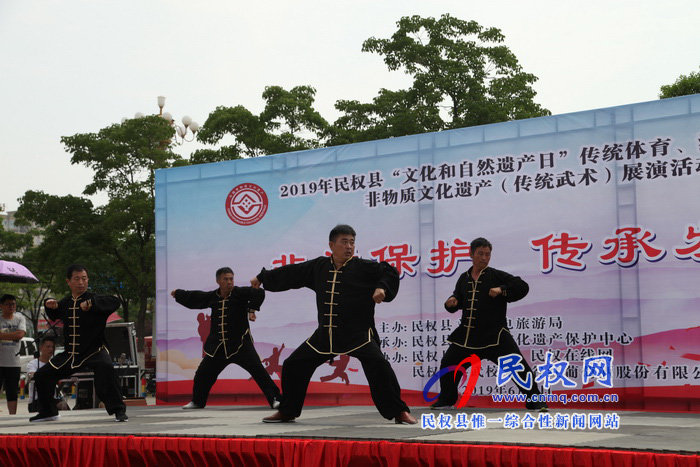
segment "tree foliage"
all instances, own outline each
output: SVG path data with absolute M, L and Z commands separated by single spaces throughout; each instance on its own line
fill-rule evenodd
M 56 293 L 68 292 L 66 285 L 62 279 L 67 265 L 74 263 L 82 263 L 89 264 L 95 255 L 94 248 L 102 245 L 106 238 L 96 226 L 100 220 L 90 200 L 70 195 L 62 197 L 29 190 L 20 200 L 20 205 L 16 215 L 17 223 L 34 224 L 38 231 L 30 231 L 30 234 L 41 234 L 43 241 L 35 247 L 26 251 L 22 259 L 23 263 L 29 268 Z
M 113 266 L 111 274 L 115 281 L 126 284 L 123 289 L 133 291 L 137 298 L 139 307 L 136 328 L 138 337 L 144 337 L 149 300 L 154 296 L 155 278 L 155 170 L 181 163 L 181 157 L 170 150 L 174 129 L 168 122 L 156 115 L 130 120 L 103 129 L 96 133 L 78 134 L 61 140 L 69 152 L 73 154 L 71 162 L 91 167 L 94 172 L 93 182 L 86 187 L 84 193 L 88 195 L 102 190 L 109 195 L 109 202 L 98 210 L 100 231 L 109 237 L 103 244 L 103 254 L 108 256 Z
M 356 100 L 337 100 L 335 107 L 343 113 L 335 122 L 329 131 L 331 135 L 329 145 L 347 144 L 357 142 L 375 140 L 439 130 L 445 127 L 440 115 L 440 110 L 430 99 L 426 99 L 418 92 L 414 90 L 406 90 L 392 91 L 382 88 L 371 103 L 362 103 Z
M 155 276 L 155 170 L 183 163 L 181 157 L 171 151 L 174 128 L 158 115 L 125 121 L 105 128 L 96 133 L 78 134 L 60 139 L 68 151 L 72 154 L 71 162 L 92 168 L 94 174 L 92 182 L 85 187 L 83 194 L 107 193 L 109 202 L 96 209 L 88 199 L 70 196 L 60 197 L 32 191 L 27 192 L 21 201 L 17 216 L 42 228 L 43 242 L 29 253 L 27 259 L 39 269 L 53 275 L 52 289 L 58 291 L 65 290 L 64 272 L 67 265 L 78 262 L 85 264 L 90 272 L 90 285 L 93 290 L 120 296 L 126 320 L 131 302 L 138 302 L 138 309 L 136 330 L 139 337 L 144 337 L 149 300 L 154 296 Z
M 106 253 L 112 240 L 110 236 L 103 226 L 103 218 L 99 209 L 95 209 L 91 201 L 87 199 L 70 195 L 61 197 L 38 191 L 27 191 L 20 201 L 20 206 L 16 214 L 18 223 L 36 226 L 26 236 L 41 235 L 42 241 L 36 246 L 25 251 L 20 262 L 30 268 L 41 282 L 39 284 L 24 285 L 19 288 L 19 304 L 31 322 L 36 334 L 38 321 L 43 300 L 49 293 L 59 295 L 69 291 L 65 282 L 65 271 L 68 264 L 78 263 L 86 265 L 90 271 L 90 285 L 93 290 L 119 295 L 122 300 L 124 310 L 128 313 L 129 303 L 137 299 L 133 293 L 127 296 L 115 277 L 115 267 Z
M 267 86 L 262 94 L 265 104 L 263 111 L 257 116 L 243 106 L 227 107 L 219 106 L 209 116 L 198 134 L 199 141 L 210 144 L 218 144 L 226 135 L 234 135 L 235 142 L 216 151 L 208 150 L 200 150 L 194 154 L 192 162 L 226 160 L 243 157 L 252 157 L 320 147 L 328 129 L 328 124 L 313 107 L 315 100 L 315 89 L 309 86 L 297 86 L 288 91 L 278 86 Z
M 3 225 L 0 222 L 0 252 L 7 253 L 15 253 L 23 251 L 30 247 L 32 243 L 32 238 L 29 236 L 5 230 Z
M 680 75 L 673 84 L 661 86 L 659 95 L 660 99 L 676 97 L 700 93 L 700 72 L 692 72 L 687 75 Z
M 52 278 L 47 282 L 41 281 L 37 284 L 2 284 L 2 293 L 10 293 L 16 297 L 17 305 L 17 312 L 25 317 L 28 325 L 27 336 L 32 337 L 38 335 L 38 323 L 40 318 L 44 300 L 47 298 L 50 290 L 49 284 Z
M 152 198 L 154 194 L 154 170 L 170 167 L 173 162 L 182 158 L 170 150 L 171 140 L 174 134 L 174 130 L 167 121 L 157 116 L 149 116 L 141 118 L 127 120 L 121 124 L 116 124 L 103 129 L 96 133 L 77 134 L 73 136 L 60 138 L 66 149 L 72 154 L 71 163 L 85 165 L 94 171 L 93 182 L 86 187 L 83 193 L 89 196 L 103 190 L 113 199 L 144 192 Z
M 414 16 L 401 18 L 397 23 L 398 29 L 390 39 L 369 38 L 363 43 L 363 51 L 379 53 L 390 70 L 403 70 L 413 78 L 411 90 L 421 97 L 426 104 L 447 109 L 449 120 L 444 122 L 444 128 L 457 128 L 548 115 L 548 111 L 533 101 L 536 94 L 531 85 L 538 79 L 533 75 L 524 72 L 516 57 L 508 47 L 503 44 L 505 37 L 498 28 L 486 28 L 473 21 L 464 21 L 446 14 L 438 18 Z
M 446 14 L 438 18 L 414 16 L 401 18 L 397 23 L 397 30 L 389 39 L 369 38 L 363 43 L 362 51 L 381 54 L 389 70 L 401 70 L 413 77 L 409 89 L 391 90 L 381 88 L 371 102 L 364 103 L 357 100 L 336 100 L 335 108 L 342 114 L 331 125 L 314 109 L 315 89 L 309 86 L 300 86 L 287 90 L 277 86 L 267 86 L 263 94 L 265 108 L 258 116 L 242 106 L 220 107 L 210 114 L 199 134 L 199 141 L 210 144 L 219 144 L 226 136 L 233 136 L 234 142 L 216 149 L 199 150 L 191 156 L 190 164 L 282 153 L 325 146 L 343 144 L 548 115 L 548 111 L 534 101 L 536 94 L 532 86 L 538 79 L 532 74 L 524 72 L 513 52 L 503 44 L 505 37 L 499 29 L 483 27 L 474 21 L 464 21 Z
M 17 312 L 25 316 L 32 327 L 28 335 L 36 335 L 38 319 L 43 301 L 48 289 L 43 281 L 38 284 L 17 284 L 3 283 L 0 280 L 0 294 L 9 293 L 16 296 L 17 300 Z M 5 259 L 11 261 L 16 261 L 26 265 L 26 258 L 28 253 L 32 251 L 33 239 L 32 234 L 18 233 L 4 230 L 4 226 L 0 223 L 0 259 Z

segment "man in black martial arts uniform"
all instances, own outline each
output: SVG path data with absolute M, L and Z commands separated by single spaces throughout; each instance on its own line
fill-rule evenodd
M 277 408 L 281 399 L 279 390 L 265 369 L 254 347 L 248 320 L 253 321 L 265 297 L 264 290 L 248 287 L 234 287 L 234 274 L 231 268 L 223 267 L 216 271 L 216 281 L 220 288 L 211 292 L 175 290 L 170 293 L 179 304 L 191 309 L 211 308 L 211 328 L 204 345 L 204 357 L 194 375 L 192 401 L 182 409 L 201 409 L 205 407 L 211 389 L 221 372 L 231 363 L 237 364 L 250 373 L 264 394 L 271 407 Z
M 309 382 L 317 367 L 338 355 L 350 355 L 360 360 L 368 382 L 373 400 L 381 415 L 398 423 L 416 423 L 416 419 L 410 415 L 408 406 L 401 400 L 399 383 L 393 370 L 382 354 L 374 321 L 375 304 L 393 300 L 399 289 L 399 276 L 395 268 L 385 262 L 379 263 L 354 257 L 356 232 L 349 225 L 338 225 L 330 232 L 329 245 L 332 253 L 331 257 L 322 256 L 302 263 L 284 266 L 270 271 L 264 269 L 250 282 L 255 287 L 264 286 L 267 291 L 274 292 L 307 287 L 315 291 L 319 325 L 316 331 L 284 361 L 282 373 L 282 385 L 283 401 L 276 413 L 262 420 L 268 423 L 293 421 L 301 412 Z
M 492 244 L 483 238 L 477 238 L 471 242 L 470 249 L 473 266 L 459 277 L 454 292 L 445 303 L 446 310 L 451 313 L 463 310 L 459 327 L 451 333 L 447 340 L 451 343 L 441 361 L 440 369 L 459 364 L 463 360 L 473 354 L 498 364 L 498 357 L 514 354 L 523 356 L 507 327 L 506 315 L 507 303 L 517 301 L 525 297 L 529 291 L 529 285 L 520 278 L 488 266 L 491 258 Z M 461 377 L 458 371 L 456 381 L 453 372 L 448 372 L 440 378 L 441 391 L 437 401 L 430 406 L 437 410 L 451 408 L 457 400 L 458 394 L 457 388 Z M 540 393 L 535 381 L 535 377 L 526 360 L 522 358 L 523 369 L 517 373 L 521 381 L 526 381 L 529 374 L 531 385 L 529 389 L 517 385 L 520 391 L 529 396 Z M 526 408 L 533 410 L 546 410 L 546 402 L 531 402 L 527 399 Z
M 56 385 L 58 381 L 86 368 L 94 371 L 94 387 L 97 397 L 103 402 L 108 413 L 115 415 L 115 420 L 121 422 L 127 421 L 126 407 L 121 394 L 118 376 L 110 357 L 104 333 L 108 317 L 121 306 L 118 298 L 105 295 L 99 295 L 88 291 L 88 272 L 83 265 L 71 265 L 67 270 L 66 281 L 72 294 L 58 301 L 52 298 L 46 299 L 44 303 L 47 316 L 52 321 L 59 320 L 63 321 L 65 351 L 56 355 L 33 375 L 38 396 L 39 406 L 39 413 L 29 420 L 33 422 L 52 421 L 59 418 L 54 399 Z

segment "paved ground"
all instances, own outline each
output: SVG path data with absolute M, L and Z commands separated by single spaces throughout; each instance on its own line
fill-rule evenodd
M 20 402 L 18 415 L 8 416 L 5 406 L 0 413 L 0 434 L 79 434 L 198 436 L 324 438 L 343 439 L 382 439 L 404 441 L 461 443 L 487 443 L 559 446 L 664 451 L 687 453 L 700 453 L 700 415 L 691 414 L 636 412 L 619 412 L 619 429 L 591 429 L 587 424 L 585 429 L 540 429 L 536 423 L 533 429 L 523 429 L 523 418 L 529 413 L 536 418 L 539 414 L 522 410 L 473 409 L 438 412 L 425 409 L 413 409 L 413 414 L 420 420 L 422 415 L 439 417 L 440 413 L 452 415 L 453 426 L 459 413 L 483 414 L 487 421 L 484 429 L 425 429 L 418 425 L 398 425 L 381 417 L 373 407 L 358 406 L 338 407 L 306 407 L 301 417 L 295 423 L 273 424 L 261 424 L 261 418 L 274 412 L 268 408 L 244 406 L 212 406 L 202 410 L 184 411 L 178 406 L 140 406 L 128 408 L 129 422 L 118 423 L 102 409 L 62 411 L 60 421 L 30 424 L 25 402 Z M 573 410 L 551 410 L 552 417 L 602 413 L 603 417 L 610 412 Z M 520 427 L 513 429 L 504 427 L 504 423 L 493 420 L 505 418 L 507 413 L 518 415 L 521 420 Z

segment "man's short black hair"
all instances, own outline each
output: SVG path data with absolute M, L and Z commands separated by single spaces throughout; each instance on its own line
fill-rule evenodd
M 329 237 L 329 242 L 334 242 L 338 236 L 343 235 L 351 235 L 356 238 L 356 233 L 354 229 L 350 226 L 345 224 L 339 224 L 334 227 L 330 232 Z
M 478 248 L 483 247 L 487 247 L 491 250 L 493 250 L 493 247 L 491 243 L 486 239 L 482 237 L 480 237 L 473 240 L 470 245 L 470 252 L 475 252 Z
M 233 274 L 233 270 L 229 267 L 221 267 L 223 268 L 219 268 L 216 272 L 216 278 L 217 280 L 222 276 L 220 275 L 226 274 L 228 273 Z
M 47 342 L 53 342 L 55 346 L 56 344 L 56 339 L 54 336 L 50 335 L 48 336 L 44 336 L 40 341 L 39 347 L 41 348 Z
M 73 275 L 74 272 L 83 272 L 83 271 L 87 273 L 87 268 L 82 265 L 78 264 L 72 264 L 67 268 L 66 277 L 67 279 L 71 279 Z
M 7 301 L 12 300 L 16 301 L 16 297 L 13 295 L 9 294 L 5 294 L 1 297 L 0 298 L 0 304 L 5 304 Z

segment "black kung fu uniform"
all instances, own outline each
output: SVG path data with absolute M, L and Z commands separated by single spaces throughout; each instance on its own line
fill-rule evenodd
M 91 292 L 86 292 L 76 298 L 68 296 L 59 301 L 56 309 L 44 308 L 50 320 L 61 320 L 64 328 L 64 341 L 65 351 L 56 355 L 45 365 L 36 372 L 34 378 L 40 406 L 40 413 L 56 413 L 54 395 L 57 382 L 82 369 L 89 368 L 94 372 L 94 386 L 97 397 L 103 402 L 109 414 L 124 411 L 125 407 L 119 385 L 119 379 L 110 357 L 106 344 L 104 333 L 108 317 L 120 307 L 120 300 L 115 297 L 95 294 Z M 89 307 L 86 311 L 81 308 L 81 304 L 87 302 Z
M 298 264 L 288 265 L 270 271 L 263 269 L 257 277 L 267 291 L 275 292 L 306 287 L 315 291 L 318 316 L 318 329 L 284 361 L 282 375 L 282 390 L 284 398 L 279 410 L 287 417 L 298 417 L 301 412 L 309 382 L 316 368 L 336 355 L 348 354 L 360 360 L 367 379 L 373 400 L 381 415 L 390 420 L 403 411 L 410 411 L 400 397 L 400 386 L 393 370 L 382 354 L 374 321 L 375 302 L 372 297 L 376 288 L 385 289 L 385 302 L 393 300 L 399 289 L 399 276 L 395 268 L 385 262 L 379 263 L 353 257 L 337 270 L 330 257 L 324 256 Z
M 201 407 L 205 407 L 211 389 L 221 372 L 231 363 L 235 363 L 250 373 L 264 394 L 271 406 L 275 399 L 280 400 L 280 391 L 265 369 L 254 347 L 248 321 L 248 309 L 259 310 L 264 298 L 264 290 L 247 287 L 235 287 L 228 297 L 220 297 L 218 289 L 210 292 L 175 290 L 175 298 L 178 303 L 190 309 L 211 308 L 210 332 L 204 344 L 205 355 L 195 374 L 193 384 L 193 402 Z
M 475 354 L 481 359 L 487 359 L 498 364 L 498 357 L 513 354 L 522 354 L 507 327 L 506 315 L 507 303 L 517 301 L 525 297 L 529 291 L 529 285 L 520 278 L 488 266 L 480 274 L 477 281 L 472 280 L 471 269 L 459 276 L 453 295 L 458 300 L 458 305 L 451 308 L 445 307 L 448 312 L 454 313 L 461 309 L 462 315 L 459 327 L 452 332 L 447 339 L 450 345 L 441 361 L 441 369 L 453 365 L 457 365 L 470 355 Z M 448 372 L 440 378 L 441 392 L 435 406 L 445 406 L 454 405 L 458 396 L 457 389 L 461 375 L 458 371 L 456 382 L 452 372 Z M 532 374 L 532 389 L 526 390 L 517 385 L 520 391 L 528 395 L 539 394 L 534 375 L 526 360 L 522 358 L 524 370 L 517 373 L 523 381 L 528 373 Z M 489 289 L 500 287 L 503 293 L 496 297 L 489 296 Z M 466 364 L 467 369 L 471 364 Z

